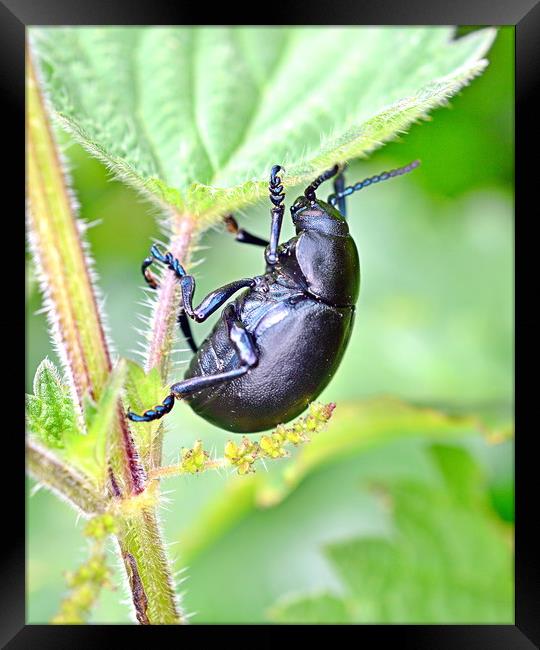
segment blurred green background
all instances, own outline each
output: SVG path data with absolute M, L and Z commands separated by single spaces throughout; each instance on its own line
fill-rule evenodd
M 269 506 L 255 485 L 279 483 L 288 460 L 274 463 L 255 480 L 233 478 L 226 473 L 168 479 L 163 485 L 169 501 L 161 516 L 177 569 L 187 565 L 184 604 L 194 622 L 260 622 L 270 620 L 308 620 L 512 622 L 513 612 L 508 584 L 501 586 L 500 607 L 482 607 L 493 586 L 482 581 L 483 562 L 509 564 L 501 549 L 511 548 L 513 515 L 513 441 L 491 444 L 480 428 L 436 446 L 423 434 L 391 435 L 357 452 L 316 467 L 279 503 Z M 360 252 L 363 279 L 354 334 L 338 374 L 320 398 L 346 410 L 377 396 L 391 395 L 415 405 L 434 407 L 448 413 L 478 414 L 487 425 L 503 432 L 511 426 L 513 403 L 513 142 L 514 35 L 511 28 L 501 28 L 489 56 L 489 68 L 445 108 L 435 110 L 429 121 L 413 126 L 408 134 L 348 169 L 351 182 L 420 157 L 423 165 L 412 174 L 356 195 L 349 200 L 349 223 Z M 114 347 L 120 355 L 132 357 L 141 337 L 135 330 L 144 295 L 139 268 L 153 238 L 160 238 L 151 207 L 120 183 L 110 179 L 102 166 L 74 144 L 67 149 L 82 217 L 96 223 L 88 232 Z M 74 569 L 85 557 L 85 544 L 75 512 L 48 493 L 40 491 L 28 498 L 27 520 L 28 623 L 44 623 L 55 614 L 66 586 L 61 572 Z M 220 285 L 263 270 L 261 250 L 236 243 L 222 230 L 206 233 L 195 256 L 198 297 Z M 421 517 L 427 531 L 439 525 L 431 521 L 438 493 L 449 508 L 444 524 L 470 551 L 459 577 L 442 570 L 459 563 L 452 555 L 437 560 L 438 545 L 430 544 L 408 525 L 417 500 L 433 505 Z M 168 419 L 164 458 L 172 463 L 181 449 L 200 437 L 208 448 L 222 449 L 227 436 L 179 405 Z M 31 263 L 27 263 L 27 392 L 39 362 L 47 355 L 57 361 L 49 339 Z M 116 592 L 104 591 L 91 620 L 98 622 L 127 622 L 126 590 L 118 563 L 112 559 L 118 584 Z M 397 528 L 431 573 L 423 583 L 411 558 L 398 561 L 385 545 Z M 472 511 L 472 502 L 447 497 L 467 485 L 481 500 L 479 507 L 486 522 L 485 540 L 462 515 Z M 242 226 L 264 237 L 268 231 L 268 205 L 264 202 L 236 215 Z M 194 328 L 200 342 L 216 318 Z M 404 606 L 414 582 L 419 606 Z M 441 483 L 441 467 L 453 467 L 444 488 Z M 355 572 L 364 578 L 360 587 L 349 580 Z M 399 595 L 402 605 L 389 601 L 389 592 Z M 285 224 L 284 239 L 292 235 L 291 223 Z M 179 350 L 176 359 L 186 361 L 190 354 Z M 390 494 L 395 509 L 384 506 Z

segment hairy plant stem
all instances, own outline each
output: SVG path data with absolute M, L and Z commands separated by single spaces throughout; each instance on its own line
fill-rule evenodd
M 163 381 L 167 381 L 170 364 L 170 354 L 177 325 L 177 316 L 180 303 L 181 293 L 178 281 L 173 273 L 165 273 L 158 289 L 156 308 L 153 315 L 151 333 L 145 365 L 145 371 L 149 372 L 152 368 L 158 368 Z M 175 213 L 170 218 L 172 233 L 168 250 L 184 264 L 189 262 L 189 252 L 193 234 L 194 225 L 190 217 Z
M 181 292 L 177 278 L 171 273 L 165 273 L 158 289 L 157 299 L 152 320 L 148 351 L 145 364 L 145 371 L 148 372 L 154 368 L 158 368 L 163 383 L 168 382 L 173 343 L 177 328 L 177 317 L 180 306 Z M 182 215 L 178 213 L 171 213 L 169 224 L 171 232 L 169 249 L 174 256 L 181 260 L 185 266 L 189 263 L 190 249 L 194 235 L 194 221 L 187 215 Z M 150 466 L 154 468 L 161 466 L 163 432 L 163 426 L 160 426 L 151 444 L 150 457 Z
M 164 466 L 151 470 L 148 477 L 152 480 L 156 480 L 169 477 L 190 474 L 194 473 L 184 469 L 179 465 L 171 465 L 169 466 Z M 218 459 L 207 460 L 199 471 L 203 471 L 211 469 L 221 469 L 226 467 L 230 464 L 228 460 L 224 458 L 216 458 Z
M 141 624 L 176 624 L 185 622 L 177 607 L 173 583 L 170 577 L 170 569 L 163 545 L 154 543 L 162 537 L 154 508 L 143 508 L 135 517 L 124 519 L 117 535 L 123 561 L 126 566 L 129 584 L 137 618 Z
M 80 233 L 83 229 L 77 221 L 74 202 L 69 193 L 67 176 L 49 120 L 45 101 L 40 89 L 31 52 L 27 48 L 27 156 L 28 224 L 32 251 L 40 272 L 41 285 L 49 311 L 49 318 L 65 370 L 71 381 L 73 396 L 81 406 L 87 393 L 98 400 L 112 368 L 110 355 Z M 146 600 L 147 621 L 153 624 L 182 622 L 174 596 L 173 583 L 158 525 L 155 509 L 158 497 L 156 491 L 154 504 L 130 511 L 124 518 L 120 513 L 118 539 L 138 618 L 143 621 L 141 599 L 143 593 Z M 145 492 L 147 481 L 122 407 L 119 403 L 113 437 L 114 441 L 109 485 L 110 499 L 132 500 Z M 30 440 L 28 466 L 31 474 L 85 511 L 101 512 L 101 506 L 73 472 L 49 454 L 42 453 Z
M 82 475 L 73 468 L 68 466 L 47 449 L 29 437 L 26 441 L 27 463 L 27 469 L 30 475 L 62 498 L 66 499 L 74 506 L 84 514 L 88 516 L 104 512 L 107 506 L 107 501 L 105 495 L 99 493 L 94 486 Z

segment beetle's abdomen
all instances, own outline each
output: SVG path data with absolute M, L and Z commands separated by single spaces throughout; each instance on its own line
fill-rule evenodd
M 231 431 L 248 433 L 266 430 L 288 421 L 302 413 L 310 402 L 314 400 L 326 386 L 339 366 L 352 330 L 354 307 L 334 308 L 307 297 L 276 303 L 266 310 L 262 317 L 255 319 L 243 319 L 255 339 L 259 355 L 258 365 L 239 378 L 219 386 L 204 390 L 187 398 L 194 411 L 213 424 Z M 221 319 L 193 359 L 186 373 L 185 378 L 217 373 L 240 366 L 237 355 L 228 338 L 225 325 Z

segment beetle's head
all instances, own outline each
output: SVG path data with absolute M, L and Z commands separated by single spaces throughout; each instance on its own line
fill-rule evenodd
M 297 234 L 307 230 L 316 230 L 330 235 L 345 236 L 349 235 L 349 229 L 346 221 L 339 211 L 328 203 L 316 198 L 309 198 L 304 195 L 297 198 L 291 208 L 291 216 L 296 229 Z
M 327 170 L 318 176 L 304 191 L 304 195 L 297 198 L 291 208 L 292 219 L 295 226 L 297 234 L 303 231 L 312 230 L 331 235 L 346 236 L 350 233 L 346 221 L 339 211 L 328 203 L 317 198 L 316 193 L 317 188 L 325 181 L 339 173 L 339 166 L 335 164 L 332 168 Z

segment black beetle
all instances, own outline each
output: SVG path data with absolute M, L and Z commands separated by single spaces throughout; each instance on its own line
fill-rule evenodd
M 181 329 L 195 354 L 181 382 L 174 384 L 163 403 L 139 415 L 128 411 L 128 417 L 134 422 L 146 422 L 160 418 L 172 409 L 175 399 L 185 399 L 196 413 L 217 426 L 235 432 L 259 432 L 295 418 L 321 393 L 337 370 L 351 335 L 360 282 L 360 270 L 357 249 L 346 222 L 345 197 L 369 185 L 408 172 L 420 163 L 415 161 L 407 166 L 377 175 L 346 188 L 343 175 L 338 165 L 320 175 L 292 205 L 290 209 L 297 236 L 279 246 L 279 239 L 284 211 L 284 195 L 278 166 L 272 167 L 269 188 L 272 205 L 270 242 L 265 241 L 239 228 L 231 214 L 225 218 L 228 230 L 235 234 L 237 241 L 265 247 L 266 272 L 262 275 L 233 282 L 212 292 L 194 309 L 192 302 L 196 281 L 170 253 L 162 254 L 155 244 L 141 266 L 149 286 L 157 288 L 157 281 L 148 268 L 156 259 L 168 266 L 176 275 L 181 285 L 183 309 L 178 317 Z M 226 302 L 234 293 L 243 288 L 248 290 L 227 306 L 210 334 L 198 349 L 195 344 L 187 317 L 201 323 Z M 316 190 L 322 182 L 335 176 L 333 195 L 325 202 L 316 198 Z

